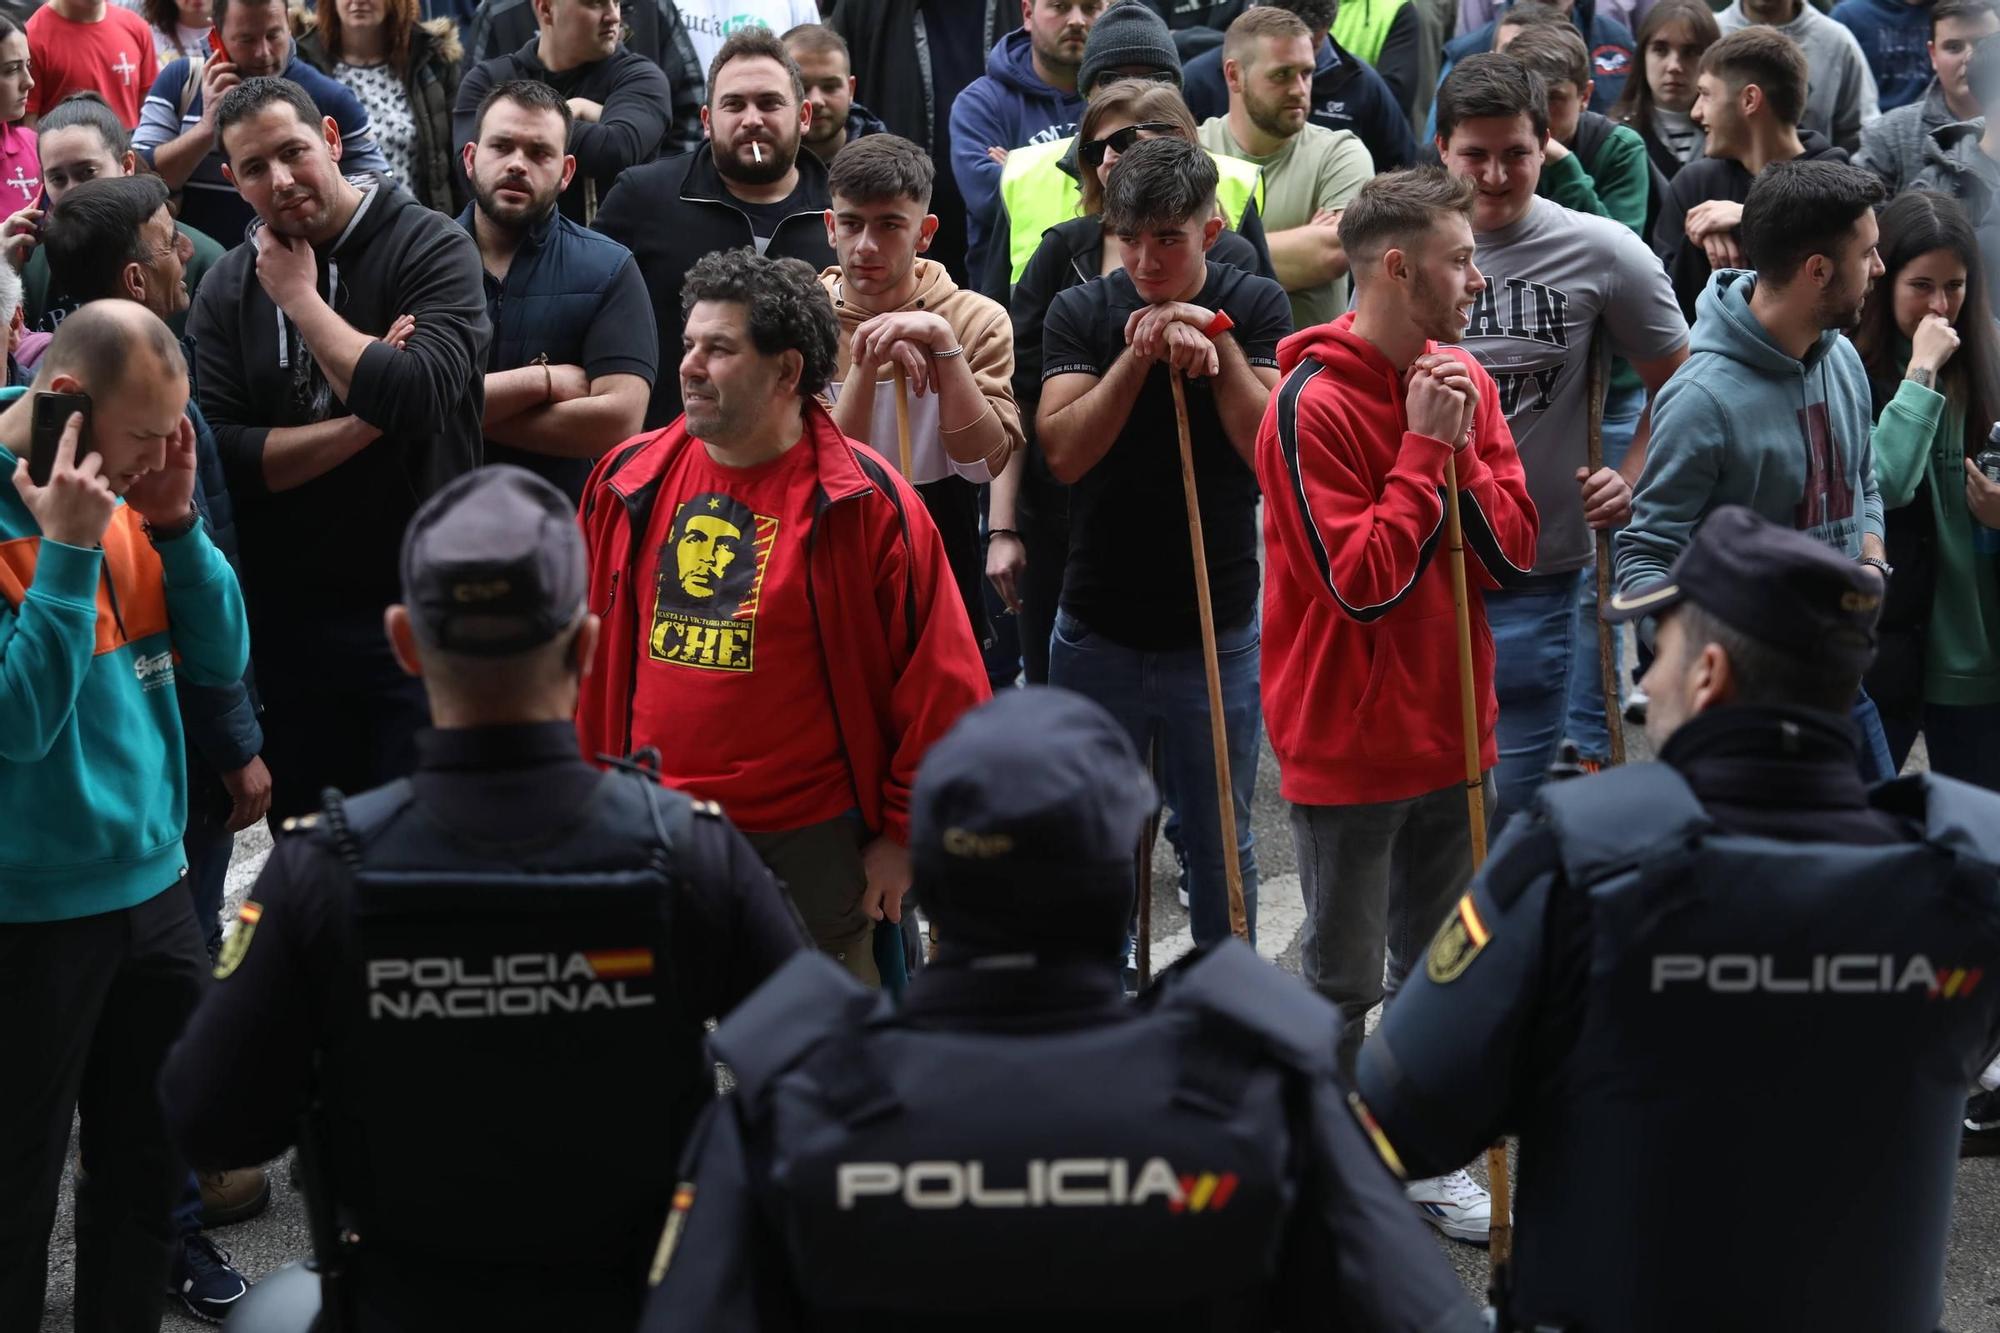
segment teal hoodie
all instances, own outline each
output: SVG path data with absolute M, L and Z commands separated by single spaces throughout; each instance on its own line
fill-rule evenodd
M 1928 478 L 1928 501 L 1934 518 L 1936 573 L 1926 644 L 1924 698 L 1930 703 L 1952 706 L 1982 706 L 2000 703 L 2000 572 L 1992 556 L 1978 553 L 1974 545 L 1976 523 L 1965 501 L 1965 419 L 1962 405 L 1905 378 L 1876 421 L 1873 440 L 1884 503 L 1892 510 L 1913 502 L 1918 485 Z M 1910 348 L 1904 343 L 1898 363 L 1907 362 Z
M 0 487 L 0 830 L 0 923 L 44 922 L 100 914 L 140 904 L 172 886 L 182 874 L 187 795 L 183 736 L 174 685 L 177 674 L 201 685 L 225 685 L 240 679 L 249 657 L 245 614 L 236 578 L 203 527 L 154 548 L 134 511 L 120 502 L 99 548 L 86 550 L 46 540 L 13 486 Z M 12 476 L 17 456 L 0 446 L 0 473 Z M 0 409 L 23 391 L 0 389 Z
M 1853 558 L 1861 556 L 1863 535 L 1884 536 L 1883 507 L 1873 465 L 1871 401 L 1865 369 L 1854 347 L 1836 331 L 1825 331 L 1803 361 L 1792 358 L 1772 340 L 1748 305 L 1757 275 L 1746 270 L 1718 270 L 1698 299 L 1688 358 L 1653 402 L 1651 442 L 1628 526 L 1614 538 L 1616 582 L 1621 593 L 1664 578 L 1708 512 L 1727 504 L 1745 505 L 1772 521 L 1802 531 Z

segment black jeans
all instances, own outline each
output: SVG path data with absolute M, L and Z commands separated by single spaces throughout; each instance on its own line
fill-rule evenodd
M 155 1085 L 162 1063 L 200 997 L 209 965 L 186 887 L 177 883 L 137 907 L 58 922 L 0 925 L 0 1069 L 6 1070 L 6 1091 L 0 1095 L 0 1330 L 32 1330 L 40 1327 L 51 1233 L 72 1115 L 80 1111 L 82 1161 L 89 1180 L 78 1189 L 75 1328 L 81 1333 L 122 1333 L 157 1328 L 178 1231 L 170 1217 L 188 1179 L 186 1166 L 169 1145 Z

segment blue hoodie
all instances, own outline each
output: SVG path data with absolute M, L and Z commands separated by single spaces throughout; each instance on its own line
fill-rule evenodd
M 11 487 L 0 495 L 0 828 L 0 923 L 55 921 L 110 912 L 144 903 L 174 885 L 184 870 L 187 782 L 175 681 L 222 687 L 238 682 L 248 664 L 248 633 L 238 580 L 201 525 L 179 539 L 152 546 L 133 510 L 120 501 L 99 546 L 87 550 L 44 539 L 34 517 Z M 17 457 L 0 447 L 0 469 L 12 474 Z M 5 390 L 0 405 L 12 403 L 23 391 Z
M 1073 135 L 1087 99 L 1048 85 L 1034 72 L 1030 32 L 1020 28 L 1004 36 L 989 52 L 986 75 L 972 82 L 952 105 L 950 115 L 951 168 L 967 207 L 968 272 L 977 275 L 985 272 L 985 248 L 997 207 L 1002 166 L 987 155 L 989 146 L 1012 149 L 1035 143 L 1051 142 Z
M 1664 578 L 1706 514 L 1724 504 L 1742 504 L 1770 520 L 1804 532 L 1854 559 L 1861 555 L 1863 535 L 1884 536 L 1884 513 L 1873 466 L 1871 398 L 1866 372 L 1855 348 L 1838 331 L 1825 331 L 1802 362 L 1778 347 L 1749 307 L 1755 273 L 1721 269 L 1698 298 L 1688 358 L 1653 401 L 1652 442 L 1634 499 L 1633 517 L 1615 537 L 1616 585 L 1622 593 Z
M 1877 84 L 1879 109 L 1884 112 L 1916 101 L 1923 96 L 1935 73 L 1928 51 L 1932 22 L 1932 4 L 1906 3 L 1902 0 L 1843 0 L 1832 11 L 1831 17 L 1849 28 L 1858 41 Z
M 1634 73 L 1638 47 L 1630 28 L 1616 19 L 1596 12 L 1594 0 L 1578 0 L 1570 15 L 1590 52 L 1593 93 L 1588 109 L 1606 115 L 1621 97 L 1628 76 Z M 1438 80 L 1440 86 L 1455 64 L 1468 56 L 1492 51 L 1498 24 L 1506 14 L 1503 6 L 1496 17 L 1475 30 L 1461 34 L 1445 44 Z M 1436 137 L 1436 113 L 1434 102 L 1426 120 L 1423 138 L 1426 144 L 1433 144 Z

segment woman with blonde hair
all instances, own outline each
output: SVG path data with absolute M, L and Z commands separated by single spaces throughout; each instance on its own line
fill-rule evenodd
M 418 0 L 320 0 L 316 14 L 293 11 L 299 57 L 349 88 L 366 109 L 392 173 L 422 204 L 456 216 L 470 199 L 451 136 L 451 114 L 460 83 L 462 50 L 456 25 L 446 18 L 419 21 Z

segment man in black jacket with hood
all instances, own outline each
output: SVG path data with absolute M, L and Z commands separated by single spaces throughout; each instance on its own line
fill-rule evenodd
M 755 25 L 730 36 L 714 57 L 709 102 L 701 112 L 710 140 L 696 151 L 628 171 L 604 199 L 593 226 L 632 251 L 652 297 L 663 364 L 678 364 L 685 321 L 681 303 L 681 280 L 696 261 L 711 251 L 753 246 L 759 254 L 802 259 L 820 271 L 839 262 L 828 241 L 824 215 L 831 206 L 826 169 L 801 143 L 812 116 L 801 73 L 778 37 Z M 678 374 L 659 375 L 644 422 L 648 432 L 669 424 L 683 412 Z
M 295 84 L 260 77 L 228 91 L 216 115 L 225 172 L 261 220 L 250 240 L 213 266 L 190 316 L 202 408 L 213 428 L 235 500 L 255 663 L 266 706 L 266 757 L 275 779 L 274 817 L 309 811 L 327 786 L 358 791 L 407 773 L 414 763 L 414 735 L 427 719 L 423 691 L 399 671 L 382 638 L 381 615 L 398 595 L 397 553 L 403 528 L 424 498 L 482 460 L 483 376 L 490 335 L 478 249 L 467 232 L 376 174 L 347 179 L 338 174 L 339 131 Z
M 540 33 L 514 52 L 486 60 L 466 72 L 453 111 L 453 142 L 461 145 L 477 139 L 476 112 L 487 94 L 501 84 L 520 79 L 548 84 L 567 100 L 572 114 L 568 148 L 576 160 L 575 176 L 558 200 L 562 215 L 587 226 L 623 170 L 655 160 L 667 137 L 670 87 L 660 67 L 620 43 L 622 9 L 617 0 L 533 0 Z
M 1759 24 L 1731 34 L 1707 49 L 1702 58 L 1693 117 L 1707 131 L 1706 156 L 1688 164 L 1673 177 L 1653 228 L 1652 246 L 1665 264 L 1685 317 L 1693 321 L 1696 302 L 1715 267 L 1745 267 L 1736 230 L 1753 181 L 1767 163 L 1796 160 L 1846 162 L 1849 155 L 1814 131 L 1797 129 L 1807 99 L 1808 75 L 1805 57 L 1788 36 Z

